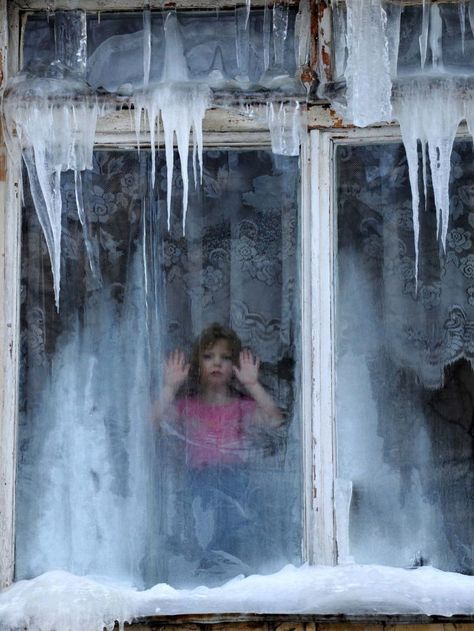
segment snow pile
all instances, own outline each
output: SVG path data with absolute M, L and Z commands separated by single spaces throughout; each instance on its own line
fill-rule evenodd
M 0 631 L 10 631 L 25 626 L 31 631 L 100 631 L 105 627 L 111 629 L 115 620 L 122 624 L 142 616 L 196 613 L 222 613 L 226 612 L 284 614 L 318 614 L 373 615 L 408 614 L 450 616 L 458 614 L 474 615 L 474 577 L 444 572 L 428 567 L 410 570 L 372 565 L 353 565 L 333 567 L 320 566 L 296 568 L 290 565 L 273 575 L 238 577 L 217 588 L 200 587 L 190 590 L 177 590 L 164 583 L 142 592 L 122 586 L 100 582 L 59 571 L 49 572 L 33 580 L 19 582 L 0 594 Z

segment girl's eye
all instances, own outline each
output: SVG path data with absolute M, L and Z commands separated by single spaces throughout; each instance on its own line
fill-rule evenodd
M 228 355 L 226 355 L 225 357 L 224 355 L 224 360 L 228 361 L 232 361 L 232 356 Z
M 205 353 L 202 355 L 203 359 L 210 359 L 211 357 L 212 356 L 208 353 Z

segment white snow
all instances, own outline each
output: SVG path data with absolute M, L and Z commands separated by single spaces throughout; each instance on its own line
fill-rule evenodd
M 44 76 L 35 76 L 34 72 L 21 73 L 9 82 L 4 105 L 8 136 L 12 142 L 17 139 L 27 167 L 34 204 L 45 235 L 53 272 L 56 305 L 59 309 L 61 246 L 61 172 L 71 169 L 75 170 L 76 194 L 80 219 L 84 226 L 84 211 L 80 192 L 81 184 L 80 171 L 91 168 L 94 137 L 99 110 L 94 93 L 85 81 L 74 75 L 52 76 L 53 63 Z M 139 147 L 143 113 L 146 112 L 149 124 L 152 159 L 152 182 L 155 176 L 155 151 L 159 143 L 160 118 L 162 123 L 167 167 L 167 192 L 168 226 L 171 204 L 175 137 L 180 159 L 183 185 L 182 220 L 184 234 L 188 201 L 188 154 L 191 135 L 193 140 L 193 172 L 196 181 L 196 153 L 202 174 L 202 124 L 206 111 L 211 105 L 211 86 L 223 81 L 221 53 L 217 46 L 212 72 L 204 81 L 198 82 L 191 80 L 176 11 L 167 12 L 164 28 L 165 37 L 161 76 L 158 81 L 150 82 L 153 43 L 150 4 L 145 2 L 143 14 L 142 52 L 143 74 L 140 86 L 130 99 L 135 108 L 134 123 Z M 262 41 L 264 52 L 264 72 L 261 83 L 271 88 L 284 82 L 294 83 L 283 68 L 288 32 L 289 6 L 274 5 L 270 21 L 270 9 L 265 7 Z M 274 152 L 286 155 L 299 155 L 301 118 L 299 104 L 268 105 L 265 119 L 269 124 Z M 244 89 L 249 86 L 249 66 L 251 53 L 249 20 L 251 0 L 246 0 L 246 6 L 236 10 L 236 53 L 239 73 L 234 83 Z M 78 58 L 83 66 L 85 46 L 85 14 L 65 11 L 58 37 L 64 39 L 64 54 L 67 63 Z M 302 2 L 297 21 L 295 55 L 300 64 L 306 62 L 309 46 L 308 2 Z M 270 36 L 272 32 L 274 67 L 270 70 Z M 75 35 L 76 50 L 69 40 Z
M 303 566 L 299 568 L 289 565 L 269 576 L 255 575 L 244 578 L 240 576 L 217 588 L 198 587 L 191 590 L 177 590 L 166 584 L 159 584 L 145 591 L 137 591 L 132 587 L 89 577 L 80 577 L 61 571 L 51 571 L 29 581 L 21 581 L 0 593 L 0 631 L 12 631 L 25 626 L 30 631 L 102 631 L 103 627 L 111 630 L 115 620 L 122 624 L 141 616 L 231 612 L 269 614 L 339 614 L 364 616 L 397 614 L 439 616 L 474 615 L 474 578 L 425 567 L 412 570 L 373 565 L 319 566 Z

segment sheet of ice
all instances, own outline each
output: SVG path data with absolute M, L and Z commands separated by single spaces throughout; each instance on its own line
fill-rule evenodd
M 87 64 L 87 20 L 85 11 L 71 8 L 70 10 L 61 10 L 55 11 L 54 26 L 56 54 L 55 58 L 59 60 L 71 70 L 81 76 L 85 76 Z
M 347 89 L 346 93 L 347 101 L 347 108 L 344 113 L 346 119 L 356 125 L 362 127 L 378 122 L 387 121 L 392 119 L 391 96 L 392 84 L 390 74 L 390 65 L 388 39 L 385 31 L 386 19 L 386 13 L 382 7 L 381 0 L 347 0 L 347 43 L 348 53 L 346 73 Z
M 380 614 L 418 614 L 448 616 L 474 613 L 474 577 L 444 572 L 428 567 L 410 570 L 372 565 L 349 565 L 336 567 L 318 566 L 287 566 L 275 574 L 264 576 L 237 577 L 220 587 L 213 588 L 199 587 L 192 590 L 177 590 L 165 584 L 159 584 L 148 590 L 139 592 L 120 584 L 103 583 L 87 577 L 79 577 L 63 572 L 49 572 L 29 581 L 21 581 L 0 594 L 0 631 L 13 631 L 26 626 L 31 631 L 102 631 L 103 626 L 111 630 L 115 619 L 121 625 L 139 616 L 234 612 L 244 613 L 373 615 Z
M 284 68 L 284 63 L 285 44 L 288 34 L 288 30 L 289 10 L 288 5 L 276 3 L 273 4 L 273 33 L 274 57 L 275 65 L 279 68 Z
M 248 17 L 246 7 L 236 7 L 235 12 L 235 26 L 236 32 L 235 37 L 236 55 L 238 71 L 236 78 L 237 81 L 244 84 L 249 82 L 250 43 L 250 35 L 248 27 Z
M 94 137 L 99 108 L 96 98 L 84 81 L 71 73 L 58 61 L 48 66 L 37 67 L 31 72 L 27 70 L 14 77 L 8 84 L 4 99 L 4 114 L 10 143 L 16 140 L 23 151 L 23 157 L 28 170 L 31 191 L 37 212 L 45 237 L 51 261 L 56 305 L 59 309 L 61 249 L 61 220 L 62 214 L 61 173 L 70 169 L 77 172 L 91 168 Z
M 268 70 L 270 63 L 270 50 L 271 28 L 271 15 L 270 10 L 268 6 L 268 1 L 266 0 L 264 9 L 263 32 L 262 36 L 263 40 L 263 47 L 264 55 L 263 53 L 264 63 L 264 72 Z

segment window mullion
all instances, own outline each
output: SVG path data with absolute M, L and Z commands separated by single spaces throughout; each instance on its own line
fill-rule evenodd
M 333 316 L 334 289 L 333 276 L 333 226 L 331 206 L 332 202 L 332 142 L 329 134 L 313 130 L 311 134 L 311 158 L 312 166 L 311 189 L 311 272 L 312 286 L 311 301 L 312 323 L 312 440 L 313 450 L 312 475 L 314 487 L 312 502 L 312 508 L 314 524 L 314 562 L 332 565 L 336 562 L 336 544 L 334 502 L 335 453 L 334 410 L 334 349 Z

